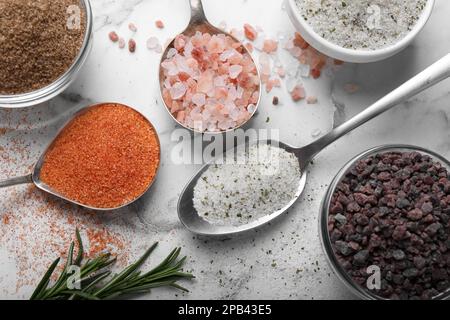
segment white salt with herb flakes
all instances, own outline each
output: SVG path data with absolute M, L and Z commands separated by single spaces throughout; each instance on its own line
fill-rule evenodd
M 297 6 L 302 16 L 314 30 L 318 34 L 329 41 L 345 48 L 361 50 L 374 50 L 383 48 L 394 44 L 404 38 L 414 27 L 420 18 L 428 0 L 342 0 L 338 1 L 334 0 L 296 0 Z
M 202 175 L 194 189 L 194 206 L 200 216 L 207 221 L 216 225 L 223 225 L 238 226 L 246 224 L 273 213 L 283 208 L 293 200 L 298 190 L 301 177 L 301 172 L 298 160 L 293 154 L 274 146 L 263 144 L 251 146 L 247 152 L 242 152 L 237 155 L 235 161 L 231 163 L 217 164 L 213 165 Z

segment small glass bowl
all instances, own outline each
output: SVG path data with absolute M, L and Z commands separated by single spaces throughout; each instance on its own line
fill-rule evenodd
M 91 6 L 89 0 L 80 0 L 86 15 L 86 29 L 83 43 L 78 54 L 70 68 L 60 77 L 51 84 L 43 88 L 30 92 L 14 95 L 0 95 L 0 108 L 19 108 L 30 107 L 47 101 L 53 98 L 62 92 L 74 81 L 80 70 L 86 61 L 92 47 L 93 31 L 93 16 Z
M 335 192 L 338 185 L 349 171 L 358 161 L 381 153 L 392 152 L 418 152 L 424 155 L 430 156 L 434 161 L 439 162 L 450 172 L 450 162 L 440 155 L 434 152 L 417 146 L 401 145 L 386 145 L 371 149 L 357 156 L 348 162 L 338 173 L 330 185 L 322 202 L 319 220 L 319 228 L 321 243 L 329 264 L 334 273 L 352 293 L 361 299 L 368 300 L 390 300 L 381 297 L 375 294 L 355 283 L 352 279 L 342 267 L 335 256 L 328 230 L 329 212 L 332 197 Z M 446 300 L 450 298 L 450 287 L 447 291 L 433 298 L 433 300 Z

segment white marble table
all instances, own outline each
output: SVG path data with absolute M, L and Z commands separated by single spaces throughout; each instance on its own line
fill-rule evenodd
M 195 165 L 174 165 L 170 157 L 172 148 L 177 144 L 170 137 L 176 126 L 158 101 L 158 87 L 157 72 L 159 55 L 145 49 L 145 39 L 154 34 L 163 42 L 174 36 L 187 24 L 189 11 L 187 0 L 91 0 L 95 17 L 95 40 L 92 52 L 78 79 L 64 94 L 45 104 L 24 110 L 0 110 L 0 178 L 26 174 L 57 129 L 71 113 L 93 102 L 116 101 L 133 106 L 148 116 L 159 132 L 163 150 L 161 171 L 157 182 L 146 196 L 134 205 L 118 212 L 95 215 L 48 197 L 26 186 L 0 190 L 0 298 L 27 298 L 46 268 L 64 249 L 76 226 L 80 228 L 89 248 L 101 245 L 106 241 L 110 249 L 121 257 L 119 265 L 133 260 L 156 240 L 160 246 L 150 263 L 154 263 L 175 246 L 181 246 L 188 257 L 187 268 L 198 277 L 191 283 L 184 283 L 192 292 L 184 294 L 168 289 L 155 290 L 144 299 L 310 299 L 353 298 L 348 291 L 331 272 L 321 248 L 318 232 L 319 207 L 327 186 L 340 167 L 353 156 L 373 146 L 391 143 L 406 143 L 427 147 L 450 158 L 449 95 L 448 82 L 441 84 L 362 127 L 321 153 L 310 170 L 310 178 L 303 197 L 287 215 L 256 233 L 251 233 L 234 240 L 219 241 L 192 236 L 179 222 L 176 211 L 176 203 L 183 186 L 199 167 Z M 319 98 L 318 105 L 293 104 L 283 87 L 265 96 L 259 112 L 252 124 L 254 128 L 279 128 L 281 139 L 289 143 L 302 145 L 312 141 L 312 133 L 318 130 L 325 133 L 335 124 L 347 119 L 439 58 L 450 51 L 450 38 L 445 34 L 450 28 L 450 1 L 438 0 L 432 19 L 411 47 L 397 56 L 386 61 L 368 65 L 345 65 L 335 72 L 329 71 L 318 80 L 305 79 L 307 91 Z M 204 6 L 211 21 L 216 24 L 225 21 L 229 27 L 240 27 L 246 22 L 261 26 L 269 36 L 276 37 L 279 31 L 292 34 L 294 30 L 282 7 L 281 0 L 231 0 L 227 1 L 205 0 Z M 107 36 L 111 29 L 128 36 L 127 24 L 133 21 L 139 28 L 137 35 L 138 51 L 133 55 L 112 45 Z M 351 95 L 343 89 L 346 83 L 356 83 L 361 89 Z M 167 27 L 158 31 L 153 24 L 156 19 L 162 19 Z M 275 107 L 270 103 L 274 94 L 280 97 L 282 105 Z

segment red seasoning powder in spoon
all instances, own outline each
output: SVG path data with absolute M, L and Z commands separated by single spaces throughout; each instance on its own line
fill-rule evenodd
M 143 116 L 131 108 L 118 104 L 102 104 L 89 109 L 75 118 L 63 130 L 46 153 L 40 176 L 41 180 L 52 189 L 69 199 L 85 205 L 97 208 L 115 208 L 131 202 L 143 194 L 154 180 L 160 161 L 160 143 L 154 128 Z

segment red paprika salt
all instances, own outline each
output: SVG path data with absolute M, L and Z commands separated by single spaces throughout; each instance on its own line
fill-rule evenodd
M 67 198 L 88 206 L 99 208 L 115 208 L 126 204 L 136 199 L 144 193 L 154 180 L 160 161 L 160 143 L 154 128 L 143 116 L 136 111 L 126 106 L 118 104 L 102 104 L 90 108 L 70 122 L 56 139 L 47 152 L 41 171 L 41 180 L 51 188 Z

